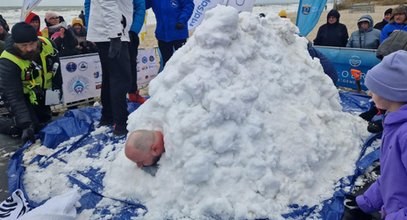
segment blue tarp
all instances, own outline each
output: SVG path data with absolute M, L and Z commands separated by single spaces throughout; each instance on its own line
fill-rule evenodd
M 94 129 L 94 125 L 100 117 L 100 108 L 96 107 L 78 109 L 66 112 L 64 116 L 51 123 L 40 132 L 40 137 L 44 146 L 54 149 L 61 143 L 73 137 L 80 135 L 76 141 L 63 147 L 59 147 L 53 154 L 47 157 L 39 155 L 33 158 L 30 164 L 34 162 L 42 168 L 46 169 L 55 159 L 66 163 L 63 159 L 62 155 L 67 154 L 74 151 L 80 147 L 86 145 L 92 146 L 87 153 L 87 157 L 92 158 L 98 158 L 106 143 L 116 143 L 125 141 L 125 136 L 117 138 L 111 135 L 101 134 L 89 135 Z M 140 213 L 140 209 L 147 211 L 146 207 L 136 201 L 120 200 L 113 198 L 108 198 L 103 195 L 103 177 L 106 174 L 97 169 L 90 169 L 85 172 L 81 171 L 68 175 L 69 181 L 87 192 L 80 200 L 81 206 L 78 210 L 79 213 L 85 210 L 92 210 L 95 215 L 105 216 L 110 215 L 110 219 L 129 219 L 136 216 Z M 341 219 L 343 211 L 344 187 L 352 187 L 357 176 L 359 176 L 372 162 L 378 158 L 378 152 L 374 151 L 368 155 L 364 155 L 367 147 L 379 136 L 377 135 L 369 138 L 365 143 L 362 150 L 360 158 L 357 163 L 357 168 L 353 176 L 345 177 L 340 180 L 340 185 L 332 198 L 323 202 L 323 207 L 319 214 L 322 219 L 337 220 Z M 31 146 L 27 143 L 12 156 L 9 163 L 8 173 L 9 181 L 9 191 L 12 192 L 17 189 L 21 189 L 25 194 L 27 200 L 32 207 L 37 207 L 46 201 L 37 202 L 30 199 L 26 193 L 23 178 L 25 169 L 22 165 L 22 159 L 25 150 Z M 340 92 L 344 112 L 345 111 L 364 111 L 369 108 L 369 97 L 349 92 Z M 293 212 L 282 215 L 287 218 L 294 217 L 305 220 L 308 216 L 316 214 L 316 207 L 303 207 L 293 204 L 291 207 Z M 98 202 L 104 199 L 108 199 L 112 200 L 111 205 L 104 207 L 97 206 Z M 130 103 L 129 110 L 132 111 L 136 109 L 138 105 Z M 119 212 L 111 213 L 112 207 L 112 203 L 115 210 L 120 210 Z M 91 181 L 81 182 L 85 178 Z

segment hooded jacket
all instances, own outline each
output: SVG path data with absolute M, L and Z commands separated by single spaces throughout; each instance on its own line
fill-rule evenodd
M 23 130 L 29 126 L 38 124 L 39 120 L 36 116 L 34 108 L 30 103 L 29 96 L 24 94 L 22 81 L 21 76 L 22 71 L 18 65 L 10 60 L 5 58 L 0 58 L 0 93 L 6 104 L 9 107 L 10 111 L 14 116 L 17 127 Z M 52 88 L 58 89 L 62 89 L 62 77 L 59 70 L 55 75 L 52 80 Z M 19 52 L 13 47 L 14 42 L 11 37 L 6 40 L 6 51 L 16 56 L 20 56 Z M 51 65 L 55 62 L 59 62 L 58 56 L 51 57 L 47 57 L 48 62 L 46 63 Z M 39 55 L 38 57 L 36 63 L 41 63 Z M 49 69 L 53 67 L 49 66 L 46 68 Z M 36 97 L 40 98 L 39 96 Z M 42 45 L 41 48 L 42 51 Z
M 146 0 L 146 7 L 147 9 L 151 7 L 155 15 L 157 23 L 155 33 L 156 38 L 161 41 L 168 42 L 178 40 L 182 40 L 187 39 L 189 35 L 187 22 L 191 16 L 194 9 L 194 4 L 193 0 Z M 177 29 L 176 26 L 177 23 L 183 24 L 183 29 Z
M 36 30 L 37 32 L 37 36 L 42 36 L 42 34 L 40 30 L 41 23 L 40 20 L 39 16 L 35 13 L 34 12 L 30 12 L 25 19 L 25 23 L 30 24 L 32 20 L 37 19 L 39 22 L 39 26 Z
M 85 18 L 87 25 L 87 40 L 93 42 L 109 42 L 111 38 L 115 38 L 120 37 L 122 41 L 130 42 L 129 34 L 130 28 L 133 21 L 133 0 L 85 0 L 84 4 L 85 12 Z
M 395 8 L 392 13 L 392 17 L 387 25 L 386 24 L 382 30 L 380 38 L 380 42 L 382 42 L 389 37 L 391 33 L 392 33 L 396 30 L 405 31 L 407 31 L 407 19 L 403 22 L 405 23 L 396 23 L 394 19 L 394 15 L 396 14 L 403 13 L 407 16 L 407 12 L 405 8 L 402 6 L 398 6 L 400 7 Z
M 403 105 L 398 111 L 394 112 L 388 113 L 384 120 L 384 129 L 382 139 L 382 144 L 380 150 L 380 166 L 381 176 L 369 188 L 364 194 L 359 196 L 356 198 L 358 206 L 365 212 L 368 213 L 381 210 L 384 218 L 382 219 L 391 220 L 403 220 L 407 219 L 407 150 L 407 105 Z
M 369 15 L 363 15 L 358 21 L 357 25 L 359 30 L 356 31 L 352 33 L 350 37 L 346 46 L 348 47 L 357 48 L 373 49 L 377 49 L 380 43 L 380 31 L 376 29 L 373 28 L 373 20 L 371 16 Z M 369 23 L 369 27 L 366 31 L 362 29 L 360 23 L 363 21 L 367 21 Z
M 314 45 L 328 46 L 341 47 L 345 47 L 347 43 L 349 35 L 346 26 L 343 24 L 339 23 L 340 17 L 340 15 L 338 11 L 333 9 L 328 13 L 327 18 L 327 23 L 322 25 L 319 29 L 316 37 L 314 40 Z M 333 24 L 329 24 L 328 20 L 330 16 L 333 16 L 337 18 L 337 22 Z

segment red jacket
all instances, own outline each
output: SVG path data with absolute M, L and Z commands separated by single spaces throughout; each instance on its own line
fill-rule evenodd
M 30 24 L 33 19 L 36 18 L 37 18 L 37 19 L 39 22 L 39 26 L 36 31 L 37 31 L 37 35 L 40 36 L 42 36 L 42 34 L 40 30 L 40 26 L 41 24 L 39 16 L 33 12 L 31 12 L 26 16 L 25 21 L 25 23 Z

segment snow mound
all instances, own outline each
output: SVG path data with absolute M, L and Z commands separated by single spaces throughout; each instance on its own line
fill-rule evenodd
M 250 219 L 259 218 L 282 219 L 281 214 L 289 212 L 288 204 L 295 204 L 313 206 L 332 196 L 336 182 L 342 177 L 352 174 L 365 130 L 363 122 L 357 117 L 341 111 L 338 92 L 328 76 L 324 74 L 318 60 L 311 60 L 306 48 L 307 40 L 296 35 L 297 28 L 288 20 L 271 15 L 265 19 L 249 13 L 238 13 L 234 8 L 218 6 L 205 14 L 205 19 L 185 45 L 175 53 L 162 73 L 150 83 L 151 99 L 130 115 L 128 129 L 155 129 L 163 131 L 166 151 L 159 161 L 159 169 L 154 177 L 137 168 L 121 154 L 113 161 L 104 178 L 105 194 L 138 200 L 149 208 L 143 219 Z

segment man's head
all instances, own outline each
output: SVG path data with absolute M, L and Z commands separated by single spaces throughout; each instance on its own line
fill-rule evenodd
M 387 9 L 384 13 L 384 20 L 389 21 L 390 21 L 391 17 L 392 17 L 392 13 L 393 9 L 391 8 Z
M 23 59 L 32 60 L 40 53 L 40 47 L 38 39 L 36 30 L 30 25 L 24 22 L 19 22 L 12 27 L 11 33 L 11 37 L 14 42 L 14 47 Z
M 405 24 L 407 20 L 407 12 L 405 7 L 404 6 L 400 6 L 393 9 L 392 14 L 391 22 L 392 21 L 393 21 L 398 24 Z
M 338 11 L 334 9 L 333 9 L 329 11 L 327 15 L 327 22 L 330 24 L 340 23 L 339 22 L 340 15 Z
M 126 141 L 125 148 L 125 153 L 126 157 L 136 163 L 138 167 L 149 166 L 154 165 L 158 160 L 161 155 L 164 151 L 164 147 L 163 136 L 160 131 L 142 130 L 136 130 L 131 133 L 128 137 Z

